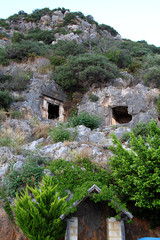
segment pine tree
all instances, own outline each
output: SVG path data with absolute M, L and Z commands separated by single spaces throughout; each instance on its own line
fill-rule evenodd
M 38 187 L 34 188 L 28 187 L 24 191 L 19 197 L 17 193 L 15 202 L 15 206 L 12 208 L 15 213 L 15 217 L 17 224 L 25 235 L 32 240 L 53 240 L 60 239 L 64 235 L 65 223 L 61 221 L 60 217 L 65 211 L 67 203 L 65 202 L 65 198 L 60 198 L 59 194 L 57 191 L 57 186 L 53 185 L 52 178 L 48 176 L 45 176 L 42 181 L 42 184 L 39 184 L 39 189 Z M 33 194 L 34 199 L 33 200 L 29 191 Z

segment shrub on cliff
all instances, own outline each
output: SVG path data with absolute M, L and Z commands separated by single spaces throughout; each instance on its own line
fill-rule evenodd
M 52 48 L 53 48 L 53 54 L 59 56 L 68 57 L 70 55 L 76 56 L 77 55 L 82 54 L 86 52 L 86 49 L 84 45 L 80 44 L 73 40 L 74 41 L 65 42 L 67 41 L 62 40 L 60 41 L 57 42 L 59 43 L 54 44 Z
M 24 40 L 19 43 L 11 44 L 13 45 L 8 45 L 6 48 L 6 54 L 8 58 L 17 60 L 18 61 L 24 60 L 28 58 L 33 53 L 38 56 L 45 56 L 43 55 L 47 54 L 48 50 L 47 46 L 45 44 L 29 41 L 24 41 Z
M 94 83 L 106 83 L 108 80 L 113 79 L 117 77 L 119 73 L 117 68 L 116 65 L 110 62 L 107 57 L 101 55 L 91 54 L 82 54 L 78 56 L 70 56 L 67 60 L 65 64 L 57 67 L 54 73 L 54 77 L 56 82 L 65 90 L 68 91 L 72 91 L 74 87 L 75 88 L 88 88 Z
M 38 29 L 33 29 L 35 30 L 30 30 L 26 36 L 25 35 L 25 39 L 29 40 L 38 41 L 42 41 L 46 44 L 51 44 L 53 40 L 54 41 L 55 40 L 54 33 L 53 31 L 44 30 Z
M 71 125 L 72 126 L 74 127 L 79 125 L 83 125 L 87 127 L 92 129 L 92 130 L 97 128 L 99 127 L 101 122 L 101 118 L 97 115 L 90 114 L 86 112 L 81 112 L 81 113 L 77 115 L 70 118 L 69 121 Z
M 3 109 L 8 110 L 11 104 L 14 100 L 13 96 L 7 91 L 0 91 L 0 109 Z
M 24 41 L 24 34 L 21 32 L 14 32 L 13 35 L 12 39 L 11 37 L 12 43 L 20 43 L 23 39 Z

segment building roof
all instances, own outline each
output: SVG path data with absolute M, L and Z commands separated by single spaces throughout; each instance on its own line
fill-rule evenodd
M 134 218 L 133 217 L 133 215 L 129 212 L 125 210 L 120 207 L 119 206 L 118 204 L 113 201 L 113 199 L 110 199 L 110 201 L 114 203 L 118 209 L 130 219 Z M 91 194 L 91 193 L 95 193 L 99 194 L 101 191 L 101 189 L 95 184 L 90 188 L 88 189 L 88 193 Z M 75 202 L 73 204 L 71 208 L 76 207 L 83 201 L 87 198 L 88 198 L 88 194 L 86 197 L 80 200 L 78 200 Z M 63 220 L 66 218 L 66 214 L 62 214 L 60 217 L 62 221 Z

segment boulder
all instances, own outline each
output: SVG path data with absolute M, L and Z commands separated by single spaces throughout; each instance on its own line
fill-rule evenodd
M 23 165 L 24 165 L 24 162 L 22 161 L 18 161 L 13 165 L 13 169 L 17 171 L 21 170 Z
M 8 163 L 4 164 L 0 169 L 0 177 L 2 180 L 4 176 L 8 173 L 9 169 L 9 167 L 10 167 Z

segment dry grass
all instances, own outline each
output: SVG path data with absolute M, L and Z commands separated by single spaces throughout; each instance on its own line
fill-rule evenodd
M 91 152 L 90 152 L 88 147 L 84 147 L 81 151 L 77 151 L 75 150 L 70 153 L 71 154 L 71 158 L 76 162 L 79 163 L 83 161 L 85 159 L 91 159 Z
M 50 125 L 48 124 L 42 124 L 44 123 L 34 126 L 33 131 L 34 137 L 35 139 L 39 139 L 42 138 L 42 137 L 46 139 L 48 136 L 49 131 L 50 129 Z
M 18 129 L 15 129 L 11 128 L 9 124 L 7 124 L 6 123 L 5 128 L 3 128 L 0 132 L 0 146 L 5 146 L 13 148 L 17 154 L 19 152 L 20 148 L 25 142 L 25 137 L 23 132 Z

